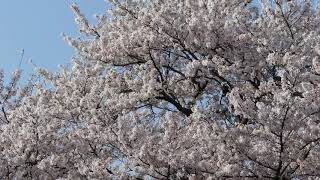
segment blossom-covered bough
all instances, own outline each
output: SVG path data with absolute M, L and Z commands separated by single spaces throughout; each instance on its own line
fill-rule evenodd
M 256 2 L 237 0 L 152 0 L 113 0 L 110 12 L 100 16 L 97 26 L 91 25 L 81 13 L 77 5 L 72 5 L 80 31 L 89 38 L 76 39 L 64 37 L 77 50 L 78 56 L 71 62 L 71 68 L 63 67 L 56 74 L 43 69 L 37 70 L 42 79 L 34 84 L 32 92 L 20 99 L 20 103 L 8 109 L 6 121 L 1 127 L 1 179 L 280 179 L 320 179 L 320 27 L 320 19 L 317 1 L 305 0 L 272 0 Z

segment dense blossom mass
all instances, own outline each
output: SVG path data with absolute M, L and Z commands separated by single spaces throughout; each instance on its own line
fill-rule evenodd
M 63 37 L 78 51 L 69 68 L 62 66 L 57 73 L 37 68 L 37 73 L 23 88 L 16 85 L 22 71 L 13 72 L 11 81 L 4 83 L 3 73 L 0 71 L 0 103 L 1 107 L 0 146 L 0 179 L 16 180 L 33 179 L 63 180 L 72 179 L 172 179 L 260 179 L 289 180 L 320 179 L 320 13 L 317 0 L 264 0 L 258 1 L 224 0 L 110 0 L 111 7 L 105 14 L 98 16 L 98 24 L 91 25 L 76 5 L 72 5 L 80 31 L 85 35 L 80 38 Z

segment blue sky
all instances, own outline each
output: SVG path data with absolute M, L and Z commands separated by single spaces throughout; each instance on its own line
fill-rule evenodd
M 34 67 L 27 62 L 30 58 L 37 66 L 47 68 L 53 70 L 57 69 L 58 64 L 67 64 L 74 53 L 73 49 L 66 44 L 60 35 L 63 32 L 68 35 L 75 37 L 79 36 L 77 27 L 74 22 L 74 16 L 67 3 L 75 2 L 79 5 L 84 14 L 94 23 L 93 15 L 102 13 L 107 9 L 107 3 L 102 0 L 20 0 L 1 0 L 0 7 L 0 69 L 4 69 L 7 74 L 18 66 L 20 58 L 19 50 L 25 49 L 24 60 L 21 65 L 25 72 L 31 72 Z

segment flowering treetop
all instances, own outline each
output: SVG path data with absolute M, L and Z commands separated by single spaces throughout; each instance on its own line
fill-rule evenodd
M 42 69 L 37 70 L 41 80 L 34 84 L 32 91 L 7 110 L 7 121 L 1 126 L 0 177 L 11 179 L 159 179 L 304 179 L 320 178 L 320 145 L 320 61 L 319 10 L 312 0 L 262 0 L 258 3 L 239 0 L 153 0 L 111 0 L 112 8 L 106 14 L 99 16 L 99 22 L 95 27 L 89 23 L 76 5 L 72 5 L 80 31 L 89 38 L 76 39 L 65 36 L 65 38 L 78 52 L 70 68 L 63 67 L 55 73 Z

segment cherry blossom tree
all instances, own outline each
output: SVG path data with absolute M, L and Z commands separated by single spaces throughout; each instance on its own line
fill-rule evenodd
M 256 2 L 237 0 L 174 0 L 170 1 L 156 0 L 110 0 L 112 6 L 107 13 L 99 16 L 97 25 L 91 25 L 76 5 L 71 5 L 80 31 L 86 36 L 76 39 L 65 36 L 66 41 L 77 50 L 77 55 L 73 60 L 70 67 L 61 67 L 58 72 L 51 72 L 44 69 L 37 69 L 39 79 L 29 86 L 21 98 L 10 97 L 14 102 L 1 99 L 5 107 L 0 139 L 1 179 L 280 179 L 320 179 L 320 27 L 318 2 L 309 0 L 263 0 Z

